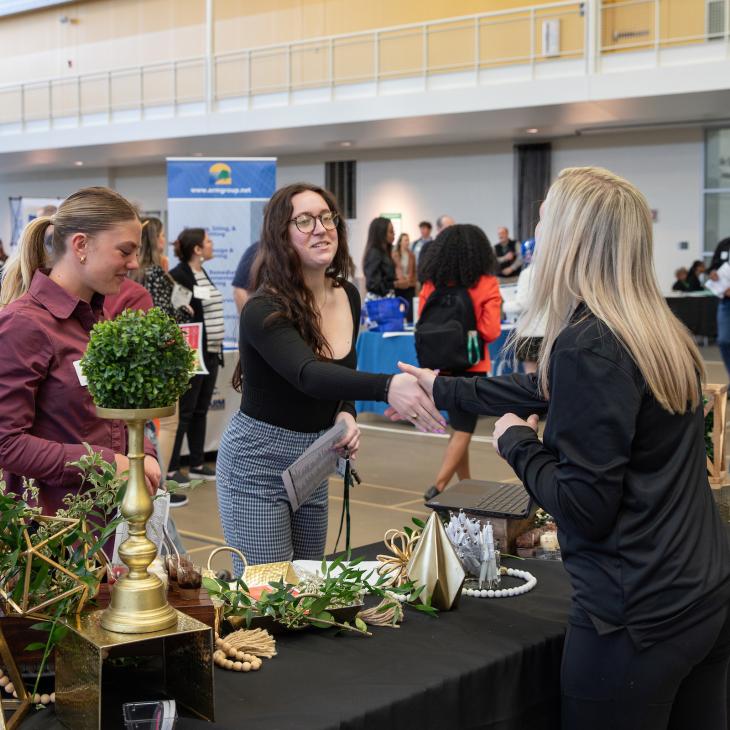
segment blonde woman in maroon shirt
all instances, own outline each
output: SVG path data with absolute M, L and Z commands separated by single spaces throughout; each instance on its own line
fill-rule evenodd
M 116 294 L 130 271 L 135 270 L 142 226 L 134 209 L 123 197 L 108 188 L 95 187 L 79 190 L 63 202 L 54 216 L 37 218 L 26 227 L 15 253 L 4 268 L 0 295 L 0 466 L 11 489 L 21 486 L 21 477 L 33 478 L 40 487 L 40 503 L 47 514 L 61 507 L 63 496 L 79 487 L 78 471 L 66 465 L 84 455 L 87 442 L 121 473 L 128 469 L 124 422 L 98 418 L 91 398 L 78 372 L 78 363 L 86 349 L 91 328 L 103 315 L 104 296 Z M 154 491 L 159 483 L 160 471 L 151 444 L 146 444 L 145 473 L 149 490 Z M 52 245 L 52 268 L 46 270 L 47 255 L 43 238 L 51 224 L 53 228 Z

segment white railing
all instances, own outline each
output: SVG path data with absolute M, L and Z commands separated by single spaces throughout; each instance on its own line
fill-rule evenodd
M 724 11 L 724 29 L 708 29 L 704 9 L 711 0 L 591 0 L 565 1 L 546 4 L 292 42 L 160 63 L 10 85 L 0 86 L 0 128 L 11 130 L 113 121 L 131 115 L 177 114 L 182 108 L 199 105 L 198 111 L 215 111 L 236 98 L 251 106 L 253 98 L 273 94 L 295 95 L 314 89 L 327 89 L 333 97 L 339 87 L 368 83 L 375 93 L 401 79 L 422 79 L 424 89 L 447 74 L 460 74 L 480 84 L 491 75 L 517 68 L 529 78 L 562 62 L 578 61 L 582 73 L 593 73 L 597 68 L 596 59 L 623 51 L 651 48 L 658 54 L 662 48 L 718 40 L 730 41 L 730 0 L 717 0 Z M 696 5 L 703 12 L 688 13 L 686 7 Z

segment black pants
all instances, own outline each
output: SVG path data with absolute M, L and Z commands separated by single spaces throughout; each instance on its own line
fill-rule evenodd
M 201 466 L 204 461 L 204 451 L 206 431 L 207 415 L 215 387 L 219 365 L 218 354 L 205 352 L 204 357 L 205 365 L 209 372 L 207 375 L 195 375 L 190 382 L 190 388 L 181 396 L 179 405 L 180 417 L 172 454 L 168 468 L 169 472 L 178 471 L 180 464 L 180 455 L 183 439 L 187 435 L 190 454 L 190 466 Z
M 600 636 L 591 628 L 569 626 L 564 649 L 561 672 L 562 698 L 562 730 L 727 730 L 727 687 L 730 652 L 730 608 L 724 607 L 710 618 L 672 638 L 655 644 L 643 651 L 637 650 L 625 630 Z

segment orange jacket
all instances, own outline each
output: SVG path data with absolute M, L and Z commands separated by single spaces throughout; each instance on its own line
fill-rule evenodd
M 502 301 L 497 278 L 491 275 L 484 275 L 468 291 L 474 306 L 477 331 L 485 341 L 483 357 L 477 364 L 469 368 L 468 372 L 476 372 L 481 373 L 490 371 L 491 365 L 487 343 L 494 341 L 501 335 L 501 307 Z M 422 287 L 419 297 L 419 317 L 428 298 L 436 290 L 433 282 L 427 280 Z

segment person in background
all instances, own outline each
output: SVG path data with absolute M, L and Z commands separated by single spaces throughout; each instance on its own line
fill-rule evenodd
M 0 238 L 0 269 L 7 260 L 9 258 L 4 249 L 2 240 Z
M 336 424 L 343 424 L 344 434 L 337 446 L 352 458 L 357 457 L 360 436 L 353 399 L 386 400 L 404 413 L 423 431 L 442 431 L 442 419 L 412 378 L 357 372 L 355 347 L 359 327 L 361 304 L 357 288 L 347 280 L 350 269 L 346 226 L 331 192 L 307 183 L 286 186 L 275 193 L 265 208 L 259 252 L 251 287 L 255 292 L 243 308 L 240 325 L 240 359 L 236 381 L 242 392 L 241 406 L 222 436 L 217 463 L 217 487 L 219 507 L 226 544 L 240 549 L 251 564 L 302 559 L 321 559 L 324 554 L 328 512 L 328 479 L 323 481 L 297 511 L 293 513 L 281 475 L 319 436 Z M 234 557 L 234 569 L 240 574 L 243 565 Z
M 730 289 L 726 289 L 718 305 L 717 316 L 717 343 L 729 378 L 730 376 Z M 707 272 L 708 277 L 714 281 L 718 280 L 717 270 L 729 261 L 730 251 L 730 236 L 721 240 L 717 245 Z
M 688 275 L 688 271 L 686 267 L 681 267 L 675 271 L 675 281 L 672 287 L 672 291 L 680 292 L 684 293 L 690 290 L 689 284 L 687 280 Z
M 406 366 L 441 408 L 455 406 L 497 417 L 493 443 L 537 503 L 556 520 L 564 567 L 572 580 L 573 596 L 561 667 L 561 730 L 655 730 L 680 729 L 727 730 L 727 675 L 730 656 L 730 543 L 708 481 L 702 382 L 704 361 L 688 330 L 673 315 L 659 289 L 655 275 L 652 213 L 644 196 L 627 181 L 601 168 L 570 168 L 562 171 L 547 193 L 536 232 L 534 293 L 525 320 L 539 320 L 547 310 L 547 324 L 538 373 L 471 380 L 438 377 L 431 371 Z M 548 413 L 542 440 L 537 435 L 538 415 Z
M 701 277 L 706 272 L 706 266 L 702 260 L 695 260 L 692 264 L 687 275 L 687 279 L 688 291 L 703 291 L 704 289 Z
M 409 235 L 403 232 L 399 237 L 392 254 L 393 261 L 395 265 L 395 294 L 408 302 L 406 313 L 407 322 L 413 322 L 413 299 L 415 295 L 416 277 L 416 259 L 410 247 Z
M 452 376 L 468 374 L 473 377 L 484 378 L 491 366 L 487 344 L 497 339 L 501 332 L 501 298 L 498 281 L 495 275 L 496 261 L 489 239 L 479 227 L 468 224 L 454 224 L 443 231 L 434 241 L 423 271 L 426 279 L 419 296 L 419 316 L 431 295 L 439 289 L 451 287 L 466 287 L 474 312 L 477 331 L 484 343 L 479 361 L 465 372 L 451 372 Z M 452 433 L 434 484 L 427 489 L 424 495 L 426 502 L 444 490 L 456 472 L 460 479 L 471 479 L 468 448 L 477 422 L 477 416 L 458 408 L 451 408 L 448 413 Z
M 495 247 L 495 251 L 499 268 L 498 274 L 500 277 L 507 278 L 515 276 L 519 274 L 521 266 L 517 249 L 517 242 L 510 238 L 508 229 L 504 227 L 497 228 L 498 237 L 498 241 Z
M 367 298 L 380 298 L 394 296 L 395 280 L 395 265 L 391 255 L 391 251 L 395 236 L 392 222 L 388 219 L 381 216 L 372 220 L 369 227 L 367 240 L 363 257 L 363 269 L 367 294 Z
M 421 249 L 417 264 L 417 280 L 419 284 L 423 284 L 426 280 L 424 270 L 427 258 L 427 253 L 433 244 L 433 240 L 424 243 Z M 445 229 L 455 224 L 455 220 L 450 215 L 440 215 L 436 221 L 436 238 Z
M 212 397 L 222 356 L 222 346 L 224 334 L 223 305 L 222 295 L 210 279 L 203 267 L 203 263 L 213 258 L 213 245 L 206 231 L 201 228 L 190 228 L 182 231 L 175 242 L 175 251 L 181 262 L 168 273 L 174 280 L 191 293 L 190 304 L 193 310 L 192 322 L 203 323 L 203 359 L 208 373 L 195 375 L 190 382 L 190 388 L 181 396 L 179 422 L 168 469 L 168 477 L 182 485 L 189 481 L 180 471 L 180 455 L 183 439 L 187 436 L 189 451 L 189 476 L 210 480 L 215 479 L 215 472 L 203 463 L 208 410 Z
M 523 362 L 524 373 L 536 373 L 538 357 L 543 338 L 545 334 L 546 320 L 544 316 L 536 322 L 522 325 L 518 324 L 517 330 L 518 334 L 514 342 L 514 350 L 518 361 Z M 522 244 L 521 251 L 522 267 L 518 278 L 516 296 L 512 299 L 504 302 L 503 311 L 505 315 L 520 316 L 528 309 L 533 287 L 533 276 L 535 269 L 530 265 L 534 254 L 535 239 L 529 239 Z
M 175 307 L 171 300 L 176 282 L 162 266 L 162 253 L 165 239 L 162 223 L 157 217 L 143 219 L 139 263 L 139 268 L 130 275 L 132 281 L 144 288 L 151 298 L 150 306 L 155 306 L 179 323 L 185 323 L 192 320 L 194 312 L 189 303 Z M 167 473 L 179 423 L 179 407 L 172 416 L 159 419 L 155 424 L 159 458 L 163 475 Z M 174 508 L 186 505 L 189 497 L 182 493 L 172 493 L 170 497 L 170 506 Z
M 256 241 L 249 246 L 244 252 L 239 262 L 232 282 L 234 299 L 238 313 L 242 311 L 243 307 L 251 294 L 251 271 L 260 243 Z
M 419 223 L 420 238 L 415 241 L 412 246 L 411 249 L 416 259 L 416 266 L 418 265 L 418 261 L 423 247 L 432 241 L 432 225 L 428 220 L 424 220 Z
M 62 505 L 64 495 L 79 488 L 79 473 L 67 464 L 86 454 L 85 441 L 121 474 L 128 470 L 125 423 L 98 417 L 88 389 L 81 384 L 76 368 L 88 345 L 91 328 L 103 317 L 104 296 L 116 293 L 131 271 L 136 269 L 141 226 L 134 208 L 122 196 L 104 187 L 81 189 L 67 198 L 52 217 L 39 217 L 27 224 L 15 251 L 4 270 L 0 302 L 0 462 L 10 489 L 22 489 L 22 477 L 34 479 L 40 488 L 40 504 L 45 514 L 54 514 Z M 147 488 L 154 494 L 160 480 L 160 470 L 152 444 L 146 440 L 144 466 Z M 46 230 L 53 224 L 51 269 L 47 269 L 48 257 L 44 242 Z

